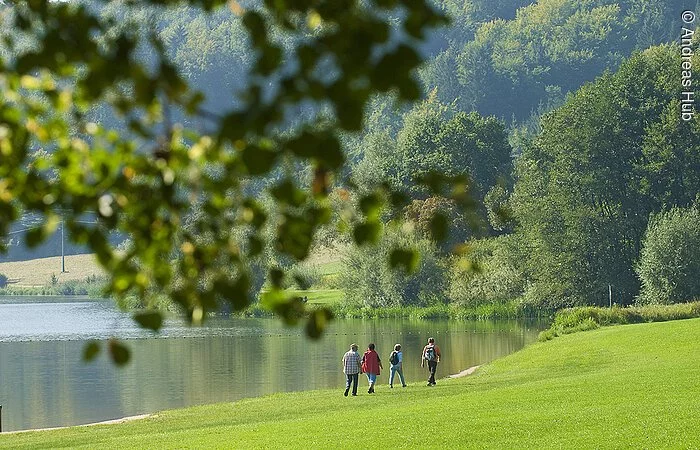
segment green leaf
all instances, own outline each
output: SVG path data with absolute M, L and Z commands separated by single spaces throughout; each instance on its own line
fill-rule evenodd
M 304 131 L 297 137 L 289 141 L 286 145 L 289 150 L 296 155 L 302 158 L 311 158 L 317 161 L 329 169 L 336 169 L 342 166 L 345 160 L 345 157 L 337 137 L 327 130 L 314 130 L 312 131 Z
M 378 219 L 381 213 L 381 209 L 383 204 L 381 197 L 377 193 L 373 193 L 363 196 L 360 200 L 360 208 L 364 215 L 369 219 Z
M 306 333 L 308 337 L 315 340 L 320 338 L 329 323 L 333 318 L 333 313 L 327 308 L 321 308 L 311 312 L 306 327 Z
M 84 347 L 83 352 L 83 362 L 89 362 L 95 359 L 101 350 L 101 346 L 99 342 L 94 340 L 90 340 Z
M 250 199 L 246 199 L 243 203 L 244 208 L 244 220 L 249 223 L 255 228 L 258 229 L 267 221 L 267 214 L 260 205 L 259 203 L 254 200 Z
M 46 237 L 46 235 L 43 227 L 37 227 L 27 231 L 25 238 L 27 246 L 31 248 L 35 247 L 42 243 Z
M 276 151 L 265 149 L 255 146 L 247 146 L 241 153 L 243 162 L 249 174 L 254 175 L 262 175 L 270 172 L 274 165 L 278 156 Z
M 393 268 L 402 267 L 407 274 L 412 274 L 417 270 L 420 260 L 420 253 L 412 249 L 394 249 L 390 255 L 390 266 Z
M 276 200 L 283 204 L 288 204 L 297 207 L 301 206 L 307 201 L 307 196 L 305 192 L 297 188 L 293 181 L 286 179 L 279 183 L 274 187 L 270 189 L 270 192 Z
M 303 276 L 298 274 L 293 276 L 295 283 L 298 287 L 299 289 L 304 290 L 310 289 L 313 283 L 312 278 L 307 276 Z
M 214 289 L 221 297 L 233 307 L 234 311 L 240 311 L 247 307 L 249 304 L 248 296 L 251 285 L 250 275 L 247 273 L 241 273 L 234 281 L 227 279 L 219 280 L 214 283 Z
M 250 235 L 248 239 L 248 255 L 252 257 L 256 256 L 262 253 L 264 245 L 263 241 L 258 237 L 254 235 Z
M 114 363 L 118 366 L 123 366 L 129 362 L 130 358 L 130 350 L 126 346 L 116 339 L 113 338 L 108 341 L 108 350 L 111 358 Z
M 381 223 L 374 221 L 372 222 L 368 222 L 362 223 L 358 225 L 354 228 L 353 235 L 355 241 L 358 245 L 362 245 L 370 243 L 376 243 L 378 240 L 381 233 Z
M 277 229 L 276 244 L 277 249 L 282 252 L 290 255 L 299 260 L 305 259 L 308 255 L 313 239 L 313 235 L 318 217 L 314 217 L 314 214 L 309 213 L 304 215 L 285 214 L 283 221 Z
M 266 45 L 261 48 L 261 53 L 258 59 L 256 67 L 256 71 L 261 74 L 267 76 L 273 73 L 279 66 L 282 60 L 282 51 L 278 46 L 272 45 Z
M 269 278 L 271 283 L 274 288 L 282 288 L 283 286 L 284 275 L 284 271 L 278 268 L 271 268 L 269 271 Z
M 247 29 L 251 38 L 253 46 L 257 47 L 260 46 L 265 42 L 267 37 L 265 21 L 260 14 L 252 10 L 248 10 L 243 17 L 243 24 Z
M 163 318 L 160 312 L 154 311 L 146 311 L 134 314 L 133 318 L 142 328 L 146 328 L 154 331 L 158 331 L 162 326 L 163 322 Z
M 408 205 L 411 201 L 411 197 L 405 193 L 401 192 L 391 192 L 390 199 L 391 205 L 395 208 L 402 208 Z
M 447 237 L 448 231 L 448 220 L 446 216 L 442 212 L 438 212 L 430 219 L 430 228 L 431 234 L 434 240 L 441 242 Z
M 304 304 L 299 296 L 291 296 L 285 291 L 278 289 L 272 289 L 262 294 L 261 305 L 279 315 L 285 323 L 290 326 L 295 326 L 302 317 L 304 313 Z

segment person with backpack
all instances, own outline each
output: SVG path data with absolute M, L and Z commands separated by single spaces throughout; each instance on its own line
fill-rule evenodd
M 362 370 L 367 376 L 369 384 L 368 394 L 372 394 L 375 393 L 374 388 L 378 374 L 380 376 L 380 369 L 383 369 L 382 363 L 378 354 L 375 350 L 375 343 L 370 343 L 367 350 L 362 357 Z
M 423 348 L 421 363 L 421 367 L 424 367 L 424 364 L 427 360 L 430 375 L 428 381 L 428 386 L 433 386 L 436 384 L 435 380 L 435 376 L 437 365 L 440 361 L 441 355 L 439 347 L 435 343 L 434 338 L 430 337 L 428 340 L 428 344 Z
M 346 376 L 346 387 L 343 395 L 347 397 L 352 383 L 352 395 L 357 396 L 358 380 L 361 363 L 357 344 L 353 343 L 349 351 L 345 353 L 342 359 L 343 367 L 343 371 Z
M 390 366 L 390 371 L 389 384 L 390 388 L 393 388 L 393 381 L 396 373 L 398 373 L 403 387 L 406 387 L 406 385 L 402 369 L 402 359 L 401 345 L 397 343 L 394 347 L 394 350 L 391 354 L 389 358 Z

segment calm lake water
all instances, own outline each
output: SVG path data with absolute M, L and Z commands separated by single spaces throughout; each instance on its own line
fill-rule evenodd
M 324 338 L 316 342 L 308 341 L 301 328 L 287 328 L 277 319 L 214 318 L 208 321 L 205 328 L 192 328 L 177 320 L 169 320 L 158 335 L 138 328 L 128 314 L 120 312 L 111 302 L 78 299 L 52 300 L 22 298 L 0 298 L 0 399 L 3 431 L 82 424 L 192 405 L 229 401 L 279 392 L 337 387 L 341 396 L 344 383 L 340 359 L 352 342 L 357 342 L 363 352 L 369 342 L 375 342 L 386 367 L 394 343 L 401 343 L 404 351 L 404 370 L 408 382 L 423 381 L 428 373 L 420 367 L 420 352 L 428 337 L 433 335 L 444 354 L 437 373 L 440 378 L 511 353 L 534 341 L 545 323 L 508 321 L 490 322 L 418 321 L 398 319 L 334 321 Z M 86 364 L 81 361 L 83 347 L 88 339 L 105 340 L 112 336 L 126 340 L 132 352 L 132 362 L 125 368 L 116 368 L 103 353 L 96 361 Z M 388 370 L 380 376 L 377 390 L 387 388 Z M 367 379 L 361 379 L 360 387 L 367 386 Z

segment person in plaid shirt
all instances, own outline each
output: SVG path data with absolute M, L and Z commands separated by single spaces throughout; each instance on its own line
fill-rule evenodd
M 346 376 L 346 388 L 344 392 L 344 396 L 348 396 L 351 382 L 353 386 L 352 395 L 357 396 L 358 380 L 360 369 L 360 356 L 358 352 L 358 344 L 353 343 L 349 351 L 345 353 L 342 359 L 343 367 L 343 371 Z

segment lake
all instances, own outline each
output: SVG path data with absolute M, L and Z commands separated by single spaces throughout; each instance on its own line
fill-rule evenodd
M 212 318 L 201 328 L 188 327 L 182 320 L 170 319 L 159 334 L 139 329 L 127 313 L 120 312 L 111 301 L 89 301 L 73 298 L 0 298 L 0 399 L 3 431 L 82 424 L 194 405 L 230 401 L 278 392 L 333 388 L 342 396 L 344 381 L 340 359 L 351 343 L 356 342 L 362 351 L 373 341 L 387 369 L 378 379 L 377 392 L 388 388 L 388 357 L 395 343 L 401 343 L 404 354 L 404 371 L 408 383 L 427 380 L 427 371 L 420 367 L 421 350 L 428 337 L 434 336 L 444 355 L 438 369 L 438 379 L 516 351 L 535 340 L 544 323 L 528 321 L 465 322 L 461 321 L 417 321 L 405 319 L 358 320 L 335 320 L 320 341 L 310 341 L 303 335 L 303 328 L 288 328 L 275 318 Z M 82 351 L 87 339 L 103 340 L 114 337 L 125 340 L 132 353 L 131 364 L 122 368 L 115 367 L 103 353 L 92 363 L 81 362 Z M 361 378 L 360 395 L 367 391 L 367 378 Z

